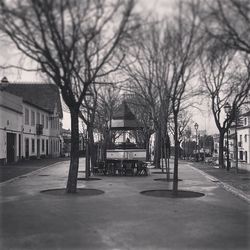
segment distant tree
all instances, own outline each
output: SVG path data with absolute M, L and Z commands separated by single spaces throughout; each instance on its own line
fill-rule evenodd
M 137 140 L 142 146 L 146 148 L 146 160 L 149 161 L 150 159 L 150 140 L 151 136 L 154 132 L 152 117 L 150 112 L 148 112 L 148 106 L 145 102 L 145 99 L 137 96 L 136 94 L 129 94 L 127 98 L 127 102 L 129 105 L 134 115 L 136 116 L 137 120 L 142 128 L 134 133 L 137 138 Z
M 170 19 L 161 20 L 153 19 L 141 25 L 137 36 L 135 36 L 135 52 L 128 58 L 132 58 L 130 64 L 126 67 L 126 71 L 130 79 L 129 91 L 136 93 L 147 107 L 146 111 L 151 120 L 155 131 L 154 160 L 155 167 L 160 167 L 160 158 L 169 155 L 169 142 L 168 129 L 169 117 L 172 111 L 171 108 L 171 93 L 173 85 L 171 81 L 172 73 L 172 68 L 170 54 L 171 54 L 173 42 L 170 34 L 173 27 Z M 167 167 L 167 162 L 164 163 Z
M 244 58 L 244 64 L 242 64 L 242 54 L 231 52 L 227 50 L 223 50 L 223 47 L 217 45 L 216 40 L 212 45 L 207 48 L 203 54 L 200 65 L 202 69 L 200 78 L 203 86 L 202 89 L 203 94 L 210 99 L 211 107 L 215 123 L 219 131 L 220 136 L 219 139 L 219 165 L 224 168 L 224 161 L 223 156 L 224 146 L 224 136 L 235 119 L 238 110 L 245 102 L 249 93 L 250 87 L 249 81 L 250 79 L 250 72 L 248 69 L 250 65 L 248 58 Z M 231 104 L 231 111 L 227 117 L 223 119 L 222 115 L 224 115 L 224 107 L 227 102 Z
M 113 72 L 118 67 L 124 56 L 120 56 L 120 60 L 116 65 L 112 64 L 114 57 L 119 54 L 118 48 L 129 34 L 131 29 L 129 23 L 131 14 L 134 4 L 133 0 L 122 1 L 118 0 L 113 2 L 111 5 L 109 1 L 49 0 L 24 0 L 10 1 L 0 0 L 0 30 L 10 38 L 10 39 L 23 54 L 38 64 L 38 69 L 48 76 L 60 89 L 63 99 L 70 111 L 71 119 L 71 158 L 67 186 L 66 191 L 74 194 L 77 190 L 77 180 L 79 160 L 79 134 L 78 117 L 80 107 L 90 85 L 97 81 L 98 78 Z

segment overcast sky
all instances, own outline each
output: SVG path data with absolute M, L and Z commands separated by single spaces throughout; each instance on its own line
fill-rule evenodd
M 157 16 L 167 15 L 171 15 L 175 1 L 176 0 L 157 0 L 153 1 L 147 0 L 138 0 L 138 7 L 141 8 L 145 15 L 153 15 L 157 12 Z M 201 110 L 195 109 L 191 110 L 193 115 L 192 119 L 194 123 L 197 122 L 200 130 L 206 130 L 208 134 L 218 133 L 214 122 L 213 117 L 209 111 L 208 103 L 204 103 L 201 106 L 200 104 Z M 0 64 L 3 65 L 17 64 L 21 65 L 24 61 L 24 57 L 20 54 L 10 42 L 1 40 L 0 43 Z M 5 75 L 9 81 L 32 82 L 41 82 L 42 80 L 40 75 L 34 72 L 26 72 L 19 70 L 7 69 L 9 70 L 0 70 L 0 76 L 1 80 Z M 70 128 L 70 115 L 64 112 L 63 125 L 64 128 Z M 26 59 L 25 60 L 26 66 L 32 68 L 36 66 Z M 193 123 L 192 125 L 191 125 L 193 130 Z

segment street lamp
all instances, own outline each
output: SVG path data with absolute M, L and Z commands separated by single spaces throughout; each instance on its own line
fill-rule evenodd
M 229 114 L 231 110 L 231 107 L 229 103 L 227 102 L 224 107 L 225 113 L 226 113 L 227 125 L 227 170 L 228 172 L 230 168 L 229 155 L 229 132 L 228 134 L 229 130 L 229 123 L 228 118 L 229 120 Z
M 196 131 L 196 161 L 198 161 L 198 136 L 197 131 L 199 126 L 197 122 L 196 124 L 195 122 L 194 127 Z

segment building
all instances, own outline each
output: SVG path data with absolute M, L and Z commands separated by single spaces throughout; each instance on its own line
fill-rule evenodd
M 240 125 L 237 129 L 238 145 L 238 156 L 239 160 L 245 162 L 246 164 L 250 164 L 250 111 L 246 113 L 245 113 L 240 116 L 242 121 L 241 126 Z
M 229 157 L 231 162 L 231 166 L 234 167 L 235 166 L 237 157 L 236 158 L 236 153 L 238 150 L 238 158 L 239 168 L 244 169 L 250 170 L 250 112 L 247 112 L 239 116 L 237 127 L 236 127 L 235 123 L 233 123 L 229 130 L 229 134 L 228 138 L 229 140 L 228 144 L 229 148 Z M 227 139 L 226 134 L 224 140 L 224 144 L 225 150 L 227 147 Z M 237 136 L 237 149 L 236 146 L 236 134 Z
M 25 159 L 45 157 L 56 157 L 60 156 L 61 149 L 60 130 L 60 121 L 63 116 L 59 91 L 55 85 L 49 84 L 9 83 L 5 77 L 0 84 L 0 163 L 3 164 L 15 162 L 21 159 Z

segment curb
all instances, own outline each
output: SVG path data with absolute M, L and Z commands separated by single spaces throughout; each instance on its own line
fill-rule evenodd
M 249 203 L 250 203 L 250 196 L 244 193 L 243 191 L 236 188 L 224 182 L 223 182 L 215 177 L 206 173 L 203 171 L 194 167 L 189 164 L 187 165 L 194 170 L 195 170 L 204 176 L 211 181 L 216 182 L 218 183 L 216 184 L 223 188 L 227 191 L 231 192 L 231 193 L 240 198 L 244 200 Z
M 6 181 L 0 183 L 0 187 L 4 185 L 5 184 L 13 182 L 25 176 L 25 177 L 29 177 L 34 175 L 46 169 L 47 168 L 52 167 L 61 163 L 63 162 L 57 162 L 46 166 L 30 172 L 26 174 L 21 175 L 10 179 Z

